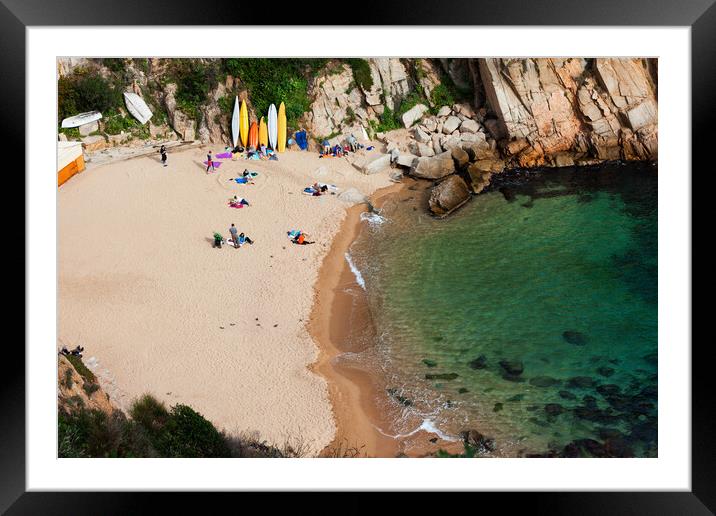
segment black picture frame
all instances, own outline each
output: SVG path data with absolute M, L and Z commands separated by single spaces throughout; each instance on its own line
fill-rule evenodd
M 691 28 L 692 132 L 692 164 L 708 163 L 708 153 L 716 135 L 711 117 L 716 111 L 716 0 L 653 0 L 645 1 L 605 0 L 597 3 L 572 0 L 535 1 L 505 0 L 472 1 L 464 0 L 444 0 L 433 2 L 406 0 L 379 3 L 371 1 L 360 4 L 349 16 L 350 25 L 458 25 L 645 26 L 687 26 Z M 182 0 L 141 2 L 142 17 L 138 20 L 124 2 L 102 3 L 85 0 L 44 2 L 37 0 L 0 0 L 0 44 L 3 76 L 0 85 L 4 120 L 14 122 L 4 141 L 13 149 L 26 149 L 25 132 L 25 29 L 30 26 L 97 25 L 216 25 L 219 12 L 226 25 L 239 24 L 247 18 L 238 15 L 254 8 L 247 2 L 214 2 L 209 10 L 205 3 Z M 665 492 L 482 494 L 480 502 L 510 496 L 509 509 L 529 508 L 530 512 L 540 514 L 713 514 L 716 510 L 716 486 L 714 441 L 715 425 L 713 390 L 707 383 L 710 374 L 708 342 L 695 340 L 692 349 L 692 490 L 688 492 Z M 42 492 L 25 492 L 25 358 L 19 354 L 14 359 L 14 369 L 4 371 L 0 425 L 0 510 L 12 514 L 135 514 L 147 511 L 148 503 L 159 501 L 164 509 L 176 504 L 188 513 L 195 504 L 206 514 L 233 494 L 204 494 L 201 501 L 189 499 L 187 494 Z M 314 6 L 304 12 L 296 9 L 272 12 L 271 24 L 312 24 L 318 19 Z M 348 512 L 368 508 L 346 498 L 342 504 Z M 24 250 L 9 258 L 15 263 L 24 257 Z M 425 509 L 425 498 L 417 495 L 413 499 Z M 690 341 L 672 345 L 691 346 Z M 18 186 L 24 191 L 24 177 Z

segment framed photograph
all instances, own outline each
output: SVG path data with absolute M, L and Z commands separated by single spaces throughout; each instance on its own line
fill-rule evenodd
M 705 346 L 691 346 L 691 169 L 710 144 L 716 11 L 711 2 L 660 5 L 658 10 L 635 4 L 494 6 L 390 4 L 379 18 L 362 5 L 348 26 L 300 27 L 280 13 L 270 26 L 245 25 L 221 8 L 156 2 L 135 12 L 125 6 L 5 1 L 1 11 L 6 115 L 15 130 L 6 144 L 26 152 L 26 363 L 7 378 L 1 507 L 10 514 L 132 513 L 138 491 L 527 491 L 525 506 L 552 514 L 650 513 L 707 514 L 715 511 L 712 432 L 713 400 L 706 382 Z

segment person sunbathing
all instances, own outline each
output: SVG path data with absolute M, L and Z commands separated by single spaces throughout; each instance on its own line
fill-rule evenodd
M 230 205 L 233 206 L 249 206 L 249 202 L 245 199 L 243 198 L 239 198 L 235 195 L 232 200 L 231 198 L 230 201 Z
M 307 235 L 301 232 L 292 239 L 293 243 L 299 245 L 304 245 L 313 244 L 316 242 L 314 241 L 308 241 L 307 239 Z

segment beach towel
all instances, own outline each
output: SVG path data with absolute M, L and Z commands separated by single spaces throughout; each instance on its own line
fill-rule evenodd
M 293 239 L 297 237 L 297 236 L 301 234 L 301 231 L 299 230 L 292 230 L 288 232 L 287 235 L 289 239 Z
M 277 156 L 274 154 L 272 154 L 269 158 L 269 160 L 276 161 L 278 161 L 279 160 Z
M 369 146 L 365 149 L 368 151 L 373 150 L 374 148 L 374 146 Z
M 243 178 L 235 178 L 232 180 L 239 184 L 247 184 L 248 182 L 248 178 Z
M 228 159 L 232 158 L 232 153 L 230 152 L 226 152 L 224 153 L 217 154 L 216 153 L 215 158 L 224 159 Z
M 304 131 L 300 131 L 295 133 L 295 136 L 296 142 L 301 150 L 306 150 L 308 145 L 307 140 L 306 132 Z
M 246 205 L 239 203 L 229 202 L 229 207 L 239 209 L 243 208 Z
M 221 162 L 212 162 L 214 168 L 219 168 L 221 164 Z M 208 165 L 208 162 L 206 161 L 203 162 L 204 165 Z

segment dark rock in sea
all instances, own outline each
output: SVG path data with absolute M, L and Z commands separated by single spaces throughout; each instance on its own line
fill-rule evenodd
M 497 404 L 496 402 L 493 408 L 493 412 L 498 412 L 502 410 L 503 408 L 503 403 L 498 402 Z
M 405 406 L 410 406 L 412 405 L 412 401 L 399 394 L 398 395 L 398 390 L 394 388 L 389 388 L 385 390 L 388 394 L 401 404 Z
M 483 453 L 495 450 L 495 443 L 494 439 L 485 436 L 477 430 L 468 430 L 461 432 L 461 435 L 464 443 L 477 449 L 477 451 Z
M 574 400 L 576 399 L 576 395 L 568 391 L 564 390 L 560 390 L 559 392 L 559 396 L 564 399 L 569 400 Z
M 433 437 L 435 438 L 431 438 L 430 437 L 429 442 L 434 443 L 436 443 L 438 439 L 437 437 Z
M 513 396 L 512 396 L 505 401 L 509 402 L 513 402 L 522 401 L 524 398 L 524 394 L 517 394 Z
M 561 457 L 566 458 L 578 458 L 582 455 L 580 449 L 575 443 L 568 443 L 564 448 L 562 452 Z
M 648 399 L 656 399 L 658 396 L 658 389 L 656 385 L 652 385 L 654 386 L 647 386 L 643 388 L 640 392 L 641 396 L 642 396 Z
M 645 356 L 644 354 L 643 359 L 650 364 L 655 365 L 659 364 L 658 363 L 658 353 L 651 353 L 646 355 Z
M 597 403 L 596 398 L 590 395 L 587 395 L 582 398 L 585 407 L 591 410 L 596 410 L 598 407 Z
M 595 383 L 591 377 L 583 376 L 576 376 L 578 377 L 573 377 L 568 380 L 567 385 L 568 388 L 590 388 L 594 387 Z
M 629 446 L 625 439 L 618 437 L 610 437 L 605 439 L 604 444 L 604 448 L 607 456 L 617 458 L 625 458 L 634 457 L 633 449 Z
M 571 344 L 580 346 L 587 345 L 588 339 L 586 335 L 578 331 L 569 330 L 563 332 L 562 336 L 565 341 Z
M 620 392 L 620 387 L 615 384 L 607 384 L 603 385 L 596 386 L 596 391 L 603 396 L 606 397 L 618 395 Z
M 503 186 L 499 188 L 500 194 L 501 192 L 503 196 L 506 201 L 511 202 L 515 200 L 515 194 L 513 190 L 505 186 Z
M 609 377 L 613 375 L 615 371 L 614 369 L 610 367 L 602 366 L 597 369 L 597 373 L 605 377 Z
M 458 393 L 461 394 L 467 393 L 470 391 L 466 388 L 462 387 L 458 389 Z
M 499 364 L 506 374 L 510 376 L 518 376 L 522 374 L 524 370 L 523 362 L 516 360 L 500 360 Z
M 459 376 L 457 373 L 439 373 L 435 374 L 427 374 L 425 375 L 425 379 L 430 380 L 453 380 Z
M 655 422 L 648 421 L 646 422 L 639 423 L 633 426 L 631 432 L 628 437 L 631 442 L 636 440 L 646 442 L 648 443 L 657 441 L 658 433 Z
M 547 376 L 538 376 L 530 379 L 529 382 L 531 385 L 539 387 L 550 387 L 561 384 L 560 380 Z
M 616 358 L 612 358 L 608 360 L 610 363 L 616 365 L 620 363 L 621 362 L 620 359 Z
M 612 428 L 602 427 L 597 430 L 599 437 L 604 440 L 609 439 L 619 438 L 623 438 L 623 434 L 619 430 Z
M 549 425 L 549 423 L 540 419 L 536 417 L 533 417 L 528 420 L 538 426 L 543 427 L 548 427 Z
M 445 338 L 442 336 L 434 336 L 432 339 L 433 341 L 438 342 L 442 341 Z
M 589 455 L 596 458 L 603 458 L 607 456 L 607 453 L 604 445 L 593 439 L 579 439 L 572 442 L 583 450 Z
M 448 400 L 450 399 L 446 400 L 445 405 L 444 403 L 445 408 L 452 408 L 453 404 L 452 400 Z
M 529 197 L 531 198 L 520 206 L 527 208 L 531 208 L 534 206 L 534 202 L 533 198 Z
M 563 413 L 564 412 L 564 408 L 560 404 L 554 403 L 549 403 L 544 406 L 545 412 L 550 416 L 557 416 Z
M 423 361 L 422 361 L 426 366 L 430 368 L 435 367 L 437 366 L 437 362 L 433 360 L 429 359 L 423 359 Z
M 473 369 L 479 370 L 487 367 L 487 357 L 484 355 L 480 355 L 480 356 L 470 362 L 469 361 L 469 366 Z

